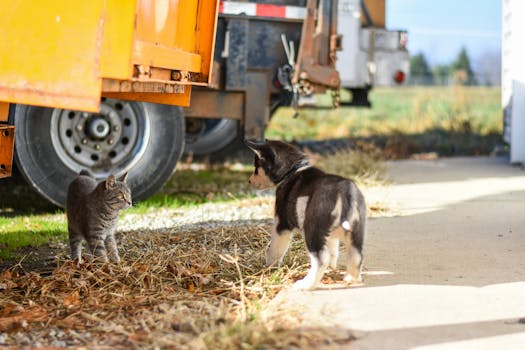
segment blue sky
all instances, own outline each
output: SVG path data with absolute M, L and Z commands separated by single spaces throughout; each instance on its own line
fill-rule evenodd
M 408 29 L 408 49 L 412 55 L 422 51 L 431 65 L 438 64 L 447 64 L 454 60 L 462 46 L 466 47 L 470 57 L 474 61 L 485 55 L 499 53 L 501 46 L 501 0 L 386 0 L 387 6 L 387 13 L 386 24 L 389 29 Z

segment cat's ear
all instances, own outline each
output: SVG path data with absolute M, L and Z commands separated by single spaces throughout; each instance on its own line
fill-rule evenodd
M 115 176 L 113 175 L 111 175 L 106 179 L 105 184 L 105 189 L 110 189 L 115 187 Z
M 121 177 L 120 176 L 118 180 L 121 182 L 126 182 L 128 176 L 128 172 L 124 173 Z

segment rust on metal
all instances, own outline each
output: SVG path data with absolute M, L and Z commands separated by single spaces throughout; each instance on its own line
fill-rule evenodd
M 12 165 L 14 145 L 15 127 L 11 125 L 6 125 L 0 124 L 0 178 L 7 177 L 11 176 L 12 170 Z
M 167 83 L 161 79 L 157 80 L 152 79 L 146 82 L 137 80 L 131 81 L 122 81 L 110 79 L 104 79 L 102 85 L 104 93 L 103 94 L 111 92 L 126 92 L 140 93 L 145 92 L 162 93 L 166 93 L 183 94 L 187 88 L 186 86 L 181 84 Z
M 207 90 L 193 90 L 192 94 L 190 107 L 184 109 L 184 115 L 187 117 L 214 118 L 225 118 L 225 117 L 238 120 L 242 120 L 244 113 L 244 93 L 240 92 L 230 92 Z
M 223 81 L 221 65 L 219 62 L 215 61 L 213 63 L 213 74 L 209 81 L 209 87 L 212 89 L 220 89 L 221 87 L 221 82 Z
M 127 100 L 140 101 L 155 103 L 175 105 L 181 106 L 185 107 L 189 105 L 191 93 L 191 89 L 183 86 L 185 88 L 183 93 L 172 93 L 150 92 L 103 92 L 102 95 L 103 97 Z
M 335 52 L 338 47 L 337 26 L 336 14 L 337 8 L 337 1 L 325 0 L 307 0 L 307 16 L 303 24 L 300 47 L 295 71 L 292 83 L 301 85 L 308 82 L 313 85 L 299 90 L 306 91 L 323 92 L 327 88 L 334 89 L 338 89 L 340 85 L 339 73 L 335 68 Z

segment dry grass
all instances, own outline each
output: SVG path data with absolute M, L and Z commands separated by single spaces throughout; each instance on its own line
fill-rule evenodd
M 103 265 L 88 261 L 79 267 L 67 259 L 69 252 L 66 248 L 60 253 L 54 270 L 41 273 L 24 271 L 20 265 L 0 273 L 0 335 L 5 334 L 4 340 L 7 345 L 78 346 L 93 348 L 149 348 L 200 349 L 261 349 L 316 348 L 348 343 L 353 337 L 348 331 L 300 328 L 300 310 L 284 311 L 268 307 L 274 296 L 281 290 L 306 274 L 308 261 L 302 237 L 296 234 L 282 267 L 271 270 L 264 268 L 265 253 L 272 223 L 272 219 L 253 220 L 248 217 L 240 221 L 201 222 L 155 230 L 142 229 L 118 234 L 122 263 L 118 265 Z M 384 168 L 374 150 L 363 150 L 363 145 L 360 150 L 346 151 L 323 157 L 314 156 L 316 165 L 327 171 L 354 178 L 359 184 L 366 186 L 380 182 Z M 271 206 L 267 198 L 246 198 L 230 202 L 233 207 L 264 204 Z M 343 276 L 336 272 L 324 276 L 323 283 L 340 283 Z M 248 172 L 243 167 L 239 176 L 245 184 Z M 370 207 L 371 216 L 378 210 Z
M 0 333 L 10 333 L 15 340 L 19 332 L 44 345 L 50 345 L 62 331 L 61 341 L 74 346 L 170 348 L 212 349 L 259 348 L 264 345 L 276 348 L 287 348 L 291 346 L 313 346 L 327 342 L 348 340 L 349 335 L 329 334 L 321 330 L 310 330 L 304 334 L 294 324 L 295 317 L 282 318 L 275 315 L 273 320 L 264 315 L 263 307 L 279 290 L 304 274 L 307 260 L 301 239 L 295 240 L 282 268 L 275 270 L 263 268 L 264 254 L 270 221 L 261 221 L 223 225 L 219 224 L 214 228 L 196 227 L 179 232 L 167 230 L 163 232 L 128 232 L 120 235 L 123 260 L 121 265 L 105 265 L 86 263 L 79 267 L 63 259 L 49 276 L 42 276 L 36 273 L 20 273 L 15 269 L 4 271 L 0 277 Z
M 383 155 L 382 151 L 372 144 L 367 142 L 363 142 L 357 141 L 354 149 L 341 150 L 335 153 L 320 157 L 314 154 L 312 156 L 314 165 L 329 173 L 335 174 L 352 179 L 360 186 L 376 186 L 385 183 L 385 177 L 386 167 L 383 161 Z

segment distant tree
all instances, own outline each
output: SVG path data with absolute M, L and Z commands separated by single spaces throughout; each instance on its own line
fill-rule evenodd
M 469 56 L 465 47 L 462 47 L 460 51 L 456 60 L 452 64 L 452 68 L 455 81 L 459 84 L 464 85 L 471 85 L 475 84 L 474 73 L 471 64 Z
M 486 51 L 473 60 L 473 68 L 476 73 L 476 79 L 479 84 L 490 86 L 501 86 L 501 53 L 495 49 L 491 51 Z
M 416 55 L 410 58 L 410 83 L 414 85 L 429 85 L 433 84 L 433 75 L 427 60 L 424 54 L 421 52 Z
M 436 85 L 447 85 L 449 84 L 452 73 L 451 72 L 451 66 L 449 65 L 437 65 L 433 67 L 434 81 Z

